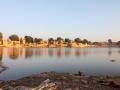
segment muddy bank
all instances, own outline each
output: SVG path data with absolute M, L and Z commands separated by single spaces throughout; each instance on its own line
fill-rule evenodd
M 1 79 L 0 84 L 0 88 L 4 90 L 120 90 L 120 76 L 89 76 L 81 75 L 83 74 L 79 72 L 78 74 L 63 73 L 49 72 L 43 72 L 45 73 L 40 73 L 36 74 L 26 77 L 16 80 L 2 81 Z

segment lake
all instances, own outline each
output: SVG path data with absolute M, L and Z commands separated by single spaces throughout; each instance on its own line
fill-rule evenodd
M 0 65 L 4 65 L 4 66 L 8 67 L 8 68 L 0 73 L 0 79 L 3 80 L 19 79 L 19 78 L 23 77 L 37 73 L 51 71 L 61 72 L 78 73 L 76 72 L 80 71 L 84 72 L 87 75 L 120 75 L 120 48 L 0 48 Z

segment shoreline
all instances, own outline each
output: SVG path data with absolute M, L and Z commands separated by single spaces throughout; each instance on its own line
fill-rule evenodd
M 45 47 L 35 46 L 0 46 L 0 47 L 5 48 L 120 48 L 120 47 L 116 46 L 112 47 L 104 46 L 91 46 L 79 47 L 47 47 L 49 46 Z
M 83 72 L 78 72 L 78 74 L 65 73 L 61 73 L 50 71 L 52 72 L 46 72 L 34 74 L 26 77 L 20 78 L 22 79 L 13 80 L 3 81 L 5 80 L 0 80 L 0 88 L 5 89 L 14 90 L 18 90 L 19 87 L 19 90 L 45 90 L 46 87 L 47 89 L 48 90 L 73 90 L 71 89 L 76 90 L 91 90 L 89 89 L 96 90 L 118 90 L 120 89 L 119 84 L 120 86 L 120 76 L 87 76 L 82 73 Z M 113 83 L 117 85 L 112 86 L 108 83 L 113 82 L 115 82 Z M 118 84 L 118 88 L 117 86 Z

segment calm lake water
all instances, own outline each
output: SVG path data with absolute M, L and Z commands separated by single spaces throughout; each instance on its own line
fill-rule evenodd
M 4 65 L 9 68 L 0 73 L 0 79 L 5 80 L 17 79 L 22 77 L 37 73 L 42 72 L 50 71 L 63 72 L 78 73 L 76 72 L 81 71 L 88 75 L 120 75 L 120 48 L 79 48 L 81 49 L 75 48 L 74 49 L 68 48 L 0 48 L 0 65 Z M 114 59 L 116 61 L 111 61 Z

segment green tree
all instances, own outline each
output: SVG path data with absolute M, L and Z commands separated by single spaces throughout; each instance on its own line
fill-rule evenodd
M 65 40 L 65 43 L 70 43 L 72 41 L 68 38 L 65 38 L 64 42 Z
M 54 44 L 54 39 L 53 38 L 49 38 L 48 41 L 49 44 Z
M 1 31 L 0 34 L 0 41 L 1 43 L 0 44 L 3 44 L 3 35 Z
M 23 40 L 24 39 L 20 38 L 20 44 L 23 44 Z
M 120 45 L 120 41 L 119 41 L 115 44 Z
M 108 44 L 111 48 L 112 44 L 112 40 L 110 39 L 108 39 Z
M 9 39 L 12 41 L 19 41 L 19 39 L 18 35 L 14 34 L 10 36 L 9 35 Z
M 60 37 L 57 37 L 56 42 L 57 40 L 58 44 L 62 44 L 60 43 L 64 42 L 64 39 Z
M 101 43 L 99 42 L 93 42 L 92 44 L 97 46 L 101 46 Z
M 34 41 L 34 43 L 39 44 L 40 44 L 43 39 L 39 38 L 35 38 Z
M 82 42 L 80 38 L 76 38 L 75 37 L 74 42 L 78 44 Z
M 29 36 L 25 36 L 24 38 L 26 43 L 29 43 L 27 44 L 32 43 L 33 43 L 33 37 Z
M 1 31 L 0 33 L 0 41 L 4 40 L 3 39 L 3 35 Z
M 71 47 L 71 40 L 69 38 L 65 38 L 65 40 L 64 40 L 66 45 L 68 45 L 65 47 Z
M 64 41 L 64 39 L 60 37 L 57 37 L 57 38 L 58 43 L 62 43 L 60 42 Z
M 83 39 L 82 43 L 85 44 L 89 44 L 89 41 L 87 39 Z

